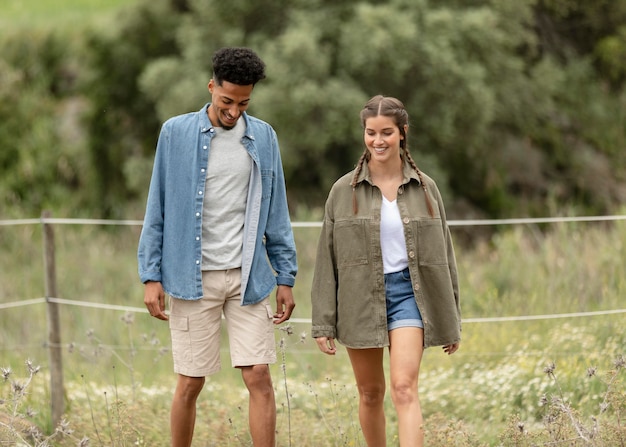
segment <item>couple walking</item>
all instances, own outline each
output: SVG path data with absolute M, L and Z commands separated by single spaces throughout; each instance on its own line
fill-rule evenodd
M 196 418 L 196 401 L 207 377 L 220 370 L 220 337 L 222 314 L 228 331 L 232 366 L 239 369 L 249 394 L 249 429 L 254 447 L 275 447 L 276 405 L 269 365 L 276 361 L 274 326 L 289 320 L 295 306 L 292 290 L 297 272 L 296 251 L 289 216 L 282 163 L 276 133 L 269 124 L 246 113 L 256 83 L 265 78 L 265 64 L 252 49 L 233 47 L 220 49 L 213 55 L 213 74 L 207 86 L 212 100 L 196 112 L 176 116 L 164 122 L 159 135 L 138 252 L 139 275 L 144 287 L 144 303 L 153 318 L 169 321 L 176 385 L 171 408 L 170 427 L 173 447 L 191 446 Z M 450 355 L 458 349 L 460 340 L 460 308 L 455 256 L 442 200 L 434 181 L 418 169 L 407 147 L 409 116 L 402 103 L 393 97 L 374 96 L 360 112 L 365 148 L 354 170 L 336 181 L 327 198 L 312 287 L 312 335 L 321 351 L 334 356 L 337 341 L 346 347 L 353 369 L 360 398 L 358 415 L 367 446 L 386 446 L 383 401 L 386 387 L 383 366 L 384 349 L 389 348 L 391 396 L 398 415 L 400 446 L 423 446 L 424 431 L 418 395 L 418 374 L 424 348 L 439 345 Z M 268 300 L 276 288 L 275 308 Z M 167 296 L 170 309 L 165 313 Z

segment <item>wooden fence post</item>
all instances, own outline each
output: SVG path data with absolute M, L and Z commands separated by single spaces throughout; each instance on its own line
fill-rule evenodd
M 49 210 L 42 213 L 44 252 L 45 282 L 45 295 L 47 303 L 48 340 L 50 375 L 51 403 L 51 415 L 52 427 L 56 428 L 60 422 L 63 414 L 65 410 L 64 405 L 64 394 L 61 337 L 59 315 L 59 307 L 57 303 L 51 301 L 50 298 L 57 297 L 54 232 L 51 224 L 45 221 L 51 216 Z

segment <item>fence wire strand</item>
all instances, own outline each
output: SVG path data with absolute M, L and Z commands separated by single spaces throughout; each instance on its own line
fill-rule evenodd
M 514 225 L 527 224 L 577 222 L 614 221 L 626 220 L 626 215 L 605 215 L 600 216 L 549 217 L 535 218 L 490 219 L 474 220 L 448 220 L 448 226 L 458 226 Z M 43 224 L 68 225 L 103 225 L 126 226 L 139 226 L 143 225 L 143 220 L 121 220 L 87 219 L 57 218 L 41 217 L 43 218 L 0 220 L 0 226 L 9 226 Z M 17 307 L 41 304 L 47 302 L 51 302 L 59 304 L 121 311 L 133 313 L 147 313 L 146 308 L 96 303 L 52 297 L 44 297 L 4 303 L 0 303 L 0 310 Z M 567 318 L 574 318 L 626 313 L 626 309 L 616 309 L 612 310 L 538 315 L 473 318 L 462 319 L 462 323 L 486 323 L 516 321 L 541 320 Z M 292 222 L 292 228 L 308 228 L 321 227 L 321 222 Z M 312 320 L 304 318 L 292 318 L 289 322 L 296 323 L 310 324 Z

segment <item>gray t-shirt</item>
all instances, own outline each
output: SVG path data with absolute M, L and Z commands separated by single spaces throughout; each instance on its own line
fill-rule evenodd
M 249 184 L 252 166 L 252 160 L 241 141 L 245 131 L 245 123 L 243 119 L 239 119 L 235 127 L 230 130 L 215 126 L 216 135 L 211 140 L 204 196 L 202 223 L 202 270 L 222 270 L 241 267 L 244 222 Z

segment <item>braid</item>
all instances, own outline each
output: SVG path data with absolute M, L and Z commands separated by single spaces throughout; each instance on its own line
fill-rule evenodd
M 426 203 L 430 217 L 434 217 L 434 213 L 433 209 L 428 193 L 427 187 L 422 177 L 422 173 L 417 166 L 412 157 L 408 149 L 409 148 L 405 148 L 404 153 L 406 159 L 410 166 L 415 170 L 417 174 L 424 192 L 425 198 Z
M 351 182 L 352 190 L 353 214 L 357 215 L 358 211 L 358 207 L 355 190 L 358 176 L 359 176 L 363 166 L 368 154 L 367 147 L 359 159 Z

